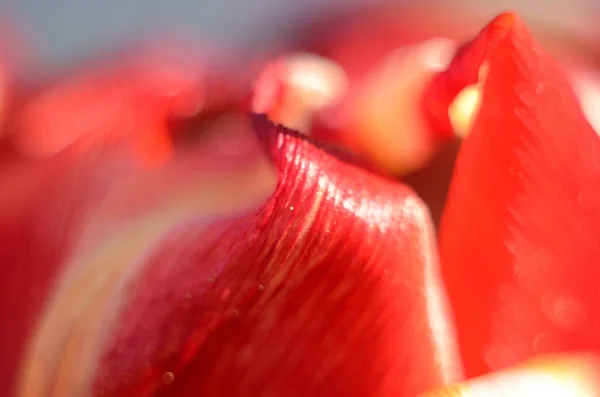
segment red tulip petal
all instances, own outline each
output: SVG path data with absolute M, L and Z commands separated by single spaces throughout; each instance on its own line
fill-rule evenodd
M 260 213 L 206 230 L 201 228 L 171 237 L 149 264 L 143 278 L 136 280 L 139 293 L 130 303 L 122 319 L 137 318 L 123 326 L 107 355 L 98 385 L 118 387 L 114 395 L 128 395 L 152 387 L 164 396 L 200 393 L 208 395 L 332 395 L 409 396 L 456 375 L 449 366 L 455 363 L 450 346 L 442 304 L 426 210 L 406 188 L 345 164 L 289 131 L 280 131 L 258 119 L 257 128 L 279 168 L 281 184 Z M 137 339 L 145 348 L 126 349 Z M 403 340 L 419 345 L 419 350 L 405 347 Z M 129 382 L 113 377 L 115 373 L 123 373 Z
M 462 52 L 437 83 L 455 90 L 472 82 L 484 62 L 489 66 L 480 109 L 472 130 L 460 151 L 441 227 L 440 248 L 444 276 L 457 320 L 460 344 L 468 375 L 475 375 L 525 359 L 537 353 L 600 347 L 596 318 L 600 318 L 598 266 L 600 231 L 600 215 L 597 201 L 600 196 L 600 140 L 587 122 L 566 77 L 557 65 L 533 40 L 526 27 L 515 15 L 505 14 L 495 20 Z
M 69 397 L 68 379 L 85 380 L 98 348 L 104 340 L 105 349 L 94 385 L 96 395 L 115 396 L 147 395 L 274 396 L 340 395 L 349 396 L 408 396 L 441 385 L 457 376 L 451 328 L 447 318 L 437 270 L 434 242 L 425 207 L 407 188 L 339 160 L 290 131 L 278 129 L 264 119 L 257 119 L 256 126 L 280 172 L 280 182 L 274 194 L 258 212 L 215 220 L 215 211 L 202 212 L 173 229 L 151 227 L 151 233 L 139 225 L 126 239 L 115 235 L 116 253 L 112 260 L 80 263 L 83 278 L 102 275 L 92 293 L 86 294 L 92 284 L 74 279 L 60 291 L 41 330 L 40 339 L 55 340 L 56 351 L 40 349 L 31 356 L 31 363 L 39 362 L 38 356 L 52 358 L 31 372 L 45 377 L 35 384 L 45 387 L 54 377 L 54 389 Z M 62 316 L 77 291 L 83 294 L 82 316 Z M 69 332 L 78 342 L 76 350 L 62 344 Z

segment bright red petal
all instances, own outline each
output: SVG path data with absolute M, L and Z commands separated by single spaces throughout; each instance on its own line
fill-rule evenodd
M 60 329 L 77 331 L 79 346 L 105 346 L 94 387 L 97 394 L 108 396 L 185 396 L 199 394 L 213 396 L 409 396 L 443 384 L 457 376 L 452 334 L 447 318 L 437 270 L 435 247 L 426 209 L 407 188 L 337 159 L 291 131 L 278 129 L 260 117 L 255 124 L 280 172 L 279 187 L 259 212 L 214 220 L 216 212 L 201 213 L 149 240 L 143 227 L 124 239 L 115 236 L 117 256 L 106 265 L 97 294 L 90 296 L 84 294 L 83 316 L 61 317 L 59 305 L 49 309 L 51 315 L 42 332 L 50 340 L 65 341 Z M 94 349 L 73 349 L 61 343 L 45 368 L 44 379 L 84 379 Z M 70 286 L 58 292 L 64 307 L 68 307 L 68 297 L 85 286 L 74 279 Z M 140 237 L 148 240 L 146 245 L 136 243 Z M 87 263 L 88 270 L 101 266 Z
M 468 376 L 509 365 L 538 353 L 580 349 L 600 348 L 597 319 L 600 318 L 598 265 L 600 233 L 600 139 L 586 121 L 566 77 L 557 65 L 533 40 L 525 25 L 514 15 L 506 14 L 497 18 L 468 46 L 463 49 L 447 72 L 439 77 L 438 87 L 445 85 L 455 92 L 477 78 L 479 68 L 486 62 L 489 67 L 480 111 L 459 155 L 441 229 L 440 246 L 443 270 L 456 316 L 460 343 Z M 452 98 L 449 94 L 439 102 L 447 107 Z

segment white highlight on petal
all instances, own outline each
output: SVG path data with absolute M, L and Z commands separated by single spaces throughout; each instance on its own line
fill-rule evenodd
M 600 397 L 600 357 L 590 354 L 547 356 L 534 359 L 520 366 L 501 371 L 495 372 L 459 383 L 453 384 L 441 389 L 425 393 L 420 397 L 562 397 Z
M 503 397 L 507 396 L 514 397 L 529 397 L 533 396 L 556 397 L 595 397 L 599 395 L 597 388 L 598 364 L 597 360 L 592 363 L 580 359 L 578 360 L 571 359 L 558 365 L 551 363 L 543 363 L 539 365 L 510 370 L 487 376 L 467 383 L 464 393 L 464 397 Z
M 405 202 L 404 210 L 413 217 L 415 223 L 420 231 L 420 243 L 424 254 L 424 294 L 426 298 L 427 316 L 427 322 L 438 357 L 437 360 L 440 365 L 444 381 L 448 383 L 461 379 L 463 375 L 456 341 L 456 332 L 452 322 L 447 320 L 451 317 L 451 311 L 438 263 L 436 239 L 431 232 L 432 228 L 428 221 L 430 214 L 418 198 L 408 197 Z

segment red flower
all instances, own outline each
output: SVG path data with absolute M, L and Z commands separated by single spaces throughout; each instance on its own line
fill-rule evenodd
M 554 62 L 534 43 L 524 25 L 512 14 L 500 16 L 458 52 L 448 69 L 433 78 L 421 101 L 406 101 L 417 117 L 428 117 L 431 125 L 451 132 L 456 126 L 447 114 L 464 88 L 476 82 L 480 100 L 477 114 L 464 125 L 470 128 L 461 150 L 440 235 L 442 275 L 439 271 L 435 242 L 426 207 L 412 191 L 395 180 L 364 169 L 353 155 L 273 124 L 263 116 L 253 116 L 252 127 L 241 118 L 239 85 L 211 72 L 195 74 L 189 63 L 127 60 L 118 67 L 76 74 L 21 99 L 7 123 L 0 160 L 0 179 L 12 189 L 0 191 L 0 268 L 6 284 L 0 291 L 0 322 L 11 326 L 1 328 L 0 393 L 22 396 L 282 396 L 414 396 L 461 380 L 463 365 L 469 377 L 522 362 L 541 353 L 598 349 L 595 327 L 583 322 L 598 315 L 594 269 L 599 221 L 596 154 L 599 138 L 587 123 L 567 80 Z M 576 396 L 599 391 L 600 365 L 594 353 L 521 367 L 432 393 L 487 395 L 491 387 L 516 397 L 523 388 L 534 386 L 534 393 Z M 265 81 L 275 83 L 273 91 L 257 91 L 260 106 L 281 116 L 286 108 L 281 95 L 279 69 Z M 205 106 L 193 112 L 180 112 L 203 97 Z M 423 79 L 411 93 L 425 88 Z

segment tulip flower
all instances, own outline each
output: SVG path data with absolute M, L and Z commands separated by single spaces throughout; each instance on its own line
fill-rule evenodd
M 371 396 L 375 397 L 529 395 L 598 396 L 600 368 L 596 330 L 598 280 L 593 276 L 598 249 L 598 136 L 588 123 L 565 73 L 533 40 L 525 25 L 514 14 L 503 14 L 459 50 L 445 69 L 415 83 L 411 100 L 397 103 L 410 125 L 450 132 L 460 126 L 464 135 L 439 236 L 440 253 L 426 204 L 410 189 L 384 172 L 369 170 L 359 156 L 320 140 L 310 123 L 299 123 L 303 133 L 273 123 L 269 117 L 298 121 L 322 99 L 331 100 L 336 95 L 316 95 L 304 81 L 291 79 L 290 71 L 317 65 L 317 92 L 331 94 L 328 78 L 340 77 L 328 63 L 277 60 L 257 84 L 251 107 L 268 115 L 242 114 L 243 95 L 212 74 L 194 74 L 189 66 L 139 55 L 115 67 L 74 74 L 21 100 L 11 116 L 1 142 L 0 177 L 7 189 L 0 191 L 0 270 L 6 283 L 0 291 L 1 357 L 0 393 L 21 397 L 54 396 Z M 462 102 L 474 93 L 476 106 L 457 118 Z M 358 91 L 356 102 L 368 105 L 369 91 Z

